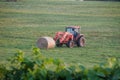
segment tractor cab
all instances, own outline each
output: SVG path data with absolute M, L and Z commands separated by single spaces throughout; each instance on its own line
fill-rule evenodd
M 79 31 L 80 27 L 78 26 L 69 26 L 71 27 L 66 27 L 66 32 L 68 32 L 72 34 L 73 34 L 74 37 L 76 37 L 78 33 L 81 33 Z

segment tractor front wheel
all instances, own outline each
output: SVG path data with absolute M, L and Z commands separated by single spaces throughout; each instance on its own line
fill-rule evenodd
M 58 47 L 62 47 L 62 45 L 64 44 L 60 43 L 59 38 L 56 42 L 56 46 Z
M 78 39 L 77 45 L 78 47 L 82 47 L 85 46 L 85 39 L 86 38 L 82 37 Z
M 70 40 L 67 44 L 67 45 L 69 48 L 73 48 L 74 46 L 74 41 Z

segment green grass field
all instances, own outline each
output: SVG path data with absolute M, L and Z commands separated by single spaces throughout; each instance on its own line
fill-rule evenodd
M 44 36 L 49 36 L 53 37 L 57 31 L 64 31 L 65 26 L 76 25 L 81 26 L 81 33 L 85 35 L 86 41 L 86 47 L 82 48 L 80 48 L 76 47 L 71 49 L 64 46 L 60 48 L 56 48 L 47 50 L 41 50 L 41 51 L 45 56 L 54 58 L 58 58 L 64 61 L 69 64 L 81 64 L 87 66 L 85 67 L 90 67 L 101 62 L 105 61 L 107 57 L 117 57 L 120 61 L 120 2 L 109 2 L 89 1 L 85 1 L 81 2 L 79 1 L 49 0 L 23 0 L 20 2 L 0 2 L 0 58 L 1 62 L 5 62 L 7 58 L 14 55 L 16 52 L 16 50 L 21 50 L 25 52 L 29 56 L 32 49 L 32 47 L 36 46 L 36 42 L 39 37 Z

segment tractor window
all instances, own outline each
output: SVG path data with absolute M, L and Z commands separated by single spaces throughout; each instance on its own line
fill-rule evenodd
M 74 29 L 73 31 L 72 28 L 67 28 L 66 30 L 67 32 L 74 33 Z
M 68 28 L 67 27 L 66 31 L 69 32 L 72 30 Z
M 76 32 L 79 33 L 79 29 L 69 28 L 67 28 L 66 31 L 72 33 L 73 35 L 75 31 Z
M 75 29 L 74 31 L 78 33 L 79 33 L 79 29 Z

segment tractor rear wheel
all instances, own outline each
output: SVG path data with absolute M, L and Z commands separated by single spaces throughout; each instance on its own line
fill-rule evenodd
M 74 41 L 70 40 L 66 45 L 68 46 L 66 47 L 73 48 L 74 46 Z
M 78 39 L 77 45 L 78 47 L 82 47 L 85 46 L 85 39 L 86 38 L 82 37 Z

